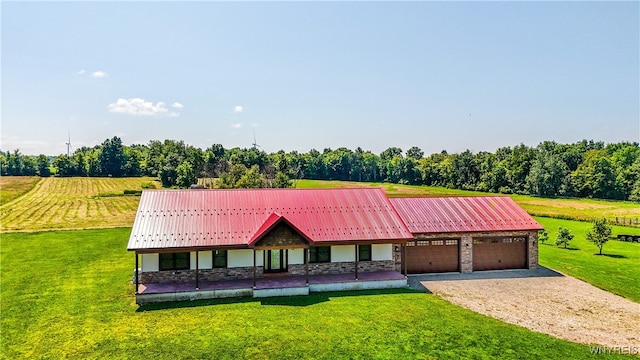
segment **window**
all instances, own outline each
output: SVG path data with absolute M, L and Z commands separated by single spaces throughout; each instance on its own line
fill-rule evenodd
M 214 250 L 213 253 L 213 268 L 226 268 L 227 266 L 227 251 L 225 250 Z
M 445 245 L 458 245 L 458 240 L 445 240 Z
M 372 257 L 372 254 L 371 245 L 359 245 L 359 261 L 371 261 Z
M 161 271 L 170 270 L 188 270 L 190 267 L 190 252 L 182 252 L 180 253 L 160 253 L 160 259 L 159 268 Z
M 423 240 L 416 242 L 417 246 L 429 246 L 429 241 Z
M 310 247 L 309 250 L 309 262 L 312 263 L 317 263 L 330 262 L 330 248 L 331 247 L 328 246 L 324 247 Z

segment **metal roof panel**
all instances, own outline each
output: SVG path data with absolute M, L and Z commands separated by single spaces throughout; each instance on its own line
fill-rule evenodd
M 314 242 L 354 241 L 363 240 L 407 240 L 413 237 L 381 189 L 257 189 L 235 190 L 143 190 L 128 246 L 128 250 L 248 245 L 261 228 L 275 220 L 273 214 L 284 218 Z
M 509 197 L 503 196 L 476 196 L 472 197 L 433 197 L 411 198 L 393 198 L 389 199 L 408 228 L 413 233 L 438 233 L 461 232 L 496 231 L 539 230 L 544 228 L 538 223 L 523 209 Z

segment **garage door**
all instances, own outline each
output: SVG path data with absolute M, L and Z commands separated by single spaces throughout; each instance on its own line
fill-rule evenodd
M 474 238 L 473 243 L 473 271 L 490 270 L 515 269 L 527 268 L 527 242 L 525 237 L 506 237 L 502 238 Z
M 408 273 L 425 273 L 448 272 L 454 272 L 459 271 L 459 239 L 436 239 L 434 240 L 420 240 L 407 243 L 406 254 L 406 267 Z

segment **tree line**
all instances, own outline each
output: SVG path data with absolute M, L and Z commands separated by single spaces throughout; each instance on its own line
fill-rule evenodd
M 440 186 L 451 188 L 509 194 L 513 193 L 547 197 L 584 197 L 640 201 L 640 148 L 637 142 L 608 143 L 583 140 L 572 144 L 561 144 L 547 140 L 534 147 L 523 145 L 502 147 L 494 152 L 464 152 L 450 154 L 444 151 L 426 156 L 420 148 L 414 146 L 405 151 L 397 147 L 391 147 L 378 154 L 358 148 L 352 150 L 345 147 L 320 151 L 313 149 L 305 153 L 280 151 L 273 153 L 267 153 L 257 148 L 225 148 L 217 143 L 203 150 L 176 140 L 151 141 L 146 145 L 125 146 L 117 136 L 96 146 L 77 148 L 71 156 L 59 155 L 50 162 L 46 155 L 24 156 L 18 150 L 0 153 L 0 175 L 29 175 L 50 176 L 49 165 L 54 168 L 56 176 L 157 176 L 165 187 L 187 187 L 200 178 L 209 179 L 218 178 L 218 187 L 287 187 L 296 179 L 342 180 Z

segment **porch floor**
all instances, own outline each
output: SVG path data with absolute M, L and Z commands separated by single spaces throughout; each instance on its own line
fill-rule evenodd
M 163 283 L 139 284 L 138 291 L 138 295 L 173 293 L 218 290 L 253 289 L 253 279 L 240 279 L 242 280 L 200 281 L 198 290 L 195 287 L 195 281 L 180 283 Z M 256 290 L 304 287 L 306 287 L 305 276 L 278 276 L 272 277 L 268 276 L 256 279 Z M 330 284 L 335 284 L 352 282 L 356 281 L 355 273 L 341 274 L 309 275 L 309 285 Z M 404 275 L 395 271 L 380 271 L 378 272 L 362 272 L 358 274 L 358 281 L 380 281 L 399 280 L 406 279 Z

